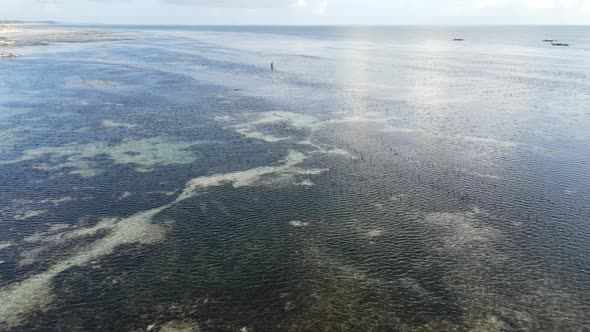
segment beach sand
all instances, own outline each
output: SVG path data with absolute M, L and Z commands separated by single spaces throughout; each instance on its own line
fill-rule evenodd
M 52 35 L 69 35 L 74 34 L 78 35 L 97 34 L 106 34 L 110 32 L 102 30 L 77 30 L 71 29 L 49 28 L 44 28 L 34 27 L 34 24 L 0 24 L 0 38 L 4 37 L 10 39 L 14 39 L 26 37 L 32 37 Z
M 0 49 L 3 51 L 8 51 L 7 48 L 11 48 L 21 46 L 44 45 L 50 42 L 69 41 L 80 39 L 87 37 L 91 38 L 111 34 L 106 30 L 87 30 L 73 29 L 51 28 L 40 27 L 33 24 L 0 24 Z

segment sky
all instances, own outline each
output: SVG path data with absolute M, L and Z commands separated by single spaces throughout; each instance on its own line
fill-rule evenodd
M 0 0 L 0 20 L 50 20 L 72 23 L 138 24 L 238 25 L 392 25 L 415 24 L 444 25 L 495 24 L 590 24 L 590 0 Z

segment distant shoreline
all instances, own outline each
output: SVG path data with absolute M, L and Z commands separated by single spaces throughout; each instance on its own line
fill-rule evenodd
M 42 45 L 46 45 L 51 42 L 62 40 L 69 40 L 74 39 L 80 36 L 96 35 L 96 36 L 108 34 L 112 32 L 107 30 L 87 29 L 72 29 L 55 27 L 40 27 L 34 25 L 49 24 L 56 24 L 56 22 L 48 21 L 41 22 L 17 21 L 0 21 L 0 50 L 5 51 L 9 48 L 13 48 L 21 46 Z
M 31 21 L 11 20 L 0 20 L 0 25 L 19 24 L 57 24 L 60 22 L 50 21 Z

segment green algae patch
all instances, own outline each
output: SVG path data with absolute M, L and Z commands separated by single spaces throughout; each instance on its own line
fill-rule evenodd
M 165 227 L 152 222 L 156 215 L 182 201 L 197 195 L 206 188 L 230 184 L 235 188 L 279 182 L 283 184 L 286 176 L 292 185 L 295 175 L 315 175 L 326 171 L 321 169 L 304 169 L 296 167 L 307 159 L 308 155 L 291 149 L 287 156 L 277 165 L 259 167 L 243 171 L 199 177 L 188 182 L 184 190 L 174 202 L 124 218 L 105 219 L 94 226 L 86 228 L 70 228 L 63 224 L 46 232 L 39 232 L 25 238 L 24 242 L 28 243 L 53 246 L 77 239 L 91 236 L 105 231 L 106 235 L 51 266 L 43 272 L 30 276 L 26 279 L 0 288 L 0 297 L 3 301 L 0 305 L 0 328 L 18 326 L 34 311 L 43 310 L 50 304 L 54 296 L 51 288 L 52 282 L 56 276 L 74 267 L 84 266 L 95 260 L 113 253 L 117 247 L 129 244 L 152 244 L 164 240 Z M 195 144 L 172 144 L 177 151 L 161 151 L 157 149 L 170 147 L 169 143 L 154 139 L 135 141 L 127 141 L 110 149 L 106 154 L 118 163 L 140 164 L 147 166 L 168 163 L 178 163 L 178 154 L 194 162 L 194 158 L 178 147 L 188 147 Z M 26 160 L 38 155 L 67 156 L 73 164 L 78 160 L 105 153 L 101 143 L 82 145 L 72 145 L 54 148 L 43 148 L 27 154 L 21 159 Z M 198 326 L 176 323 L 161 327 L 173 331 L 181 331 L 198 330 Z M 126 151 L 143 151 L 147 156 L 135 155 L 127 156 Z M 32 261 L 43 247 L 40 247 L 30 253 Z M 159 147 L 155 149 L 144 148 L 146 145 Z M 153 151 L 151 155 L 145 151 Z
M 131 129 L 137 126 L 134 124 L 128 123 L 116 122 L 112 120 L 103 120 L 101 123 L 103 127 L 108 128 L 118 128 Z
M 179 164 L 189 164 L 195 162 L 197 159 L 193 152 L 186 150 L 198 143 L 176 141 L 162 136 L 150 138 L 140 139 L 128 139 L 114 145 L 102 141 L 93 143 L 83 144 L 73 143 L 55 147 L 43 147 L 24 151 L 22 156 L 15 160 L 3 163 L 12 163 L 33 160 L 49 156 L 51 161 L 35 165 L 34 169 L 53 172 L 66 171 L 70 174 L 85 178 L 92 177 L 100 173 L 100 170 L 93 166 L 93 159 L 102 155 L 106 156 L 116 164 L 129 165 L 135 165 L 138 172 L 150 172 L 156 166 Z
M 309 156 L 294 150 L 289 150 L 288 155 L 283 159 L 279 165 L 267 166 L 263 166 L 241 171 L 220 174 L 216 174 L 195 178 L 189 181 L 181 195 L 177 198 L 176 202 L 178 202 L 196 196 L 202 191 L 210 187 L 217 187 L 226 184 L 231 184 L 232 187 L 237 188 L 256 185 L 293 184 L 296 176 L 309 175 L 318 175 L 328 170 L 322 169 L 304 169 L 296 166 L 306 161 Z
M 4 241 L 5 242 L 0 241 L 0 250 L 10 247 L 14 245 L 12 242 Z
M 196 332 L 200 331 L 198 324 L 191 322 L 176 321 L 172 321 L 165 324 L 161 327 L 160 332 Z
M 162 137 L 157 137 L 146 139 L 125 141 L 121 144 L 113 147 L 111 150 L 106 152 L 117 164 L 134 164 L 142 166 L 144 168 L 148 168 L 159 165 L 188 164 L 195 162 L 196 159 L 193 153 L 186 150 L 195 144 L 194 143 L 173 141 Z
M 14 116 L 15 116 L 28 113 L 31 111 L 29 109 L 15 108 L 10 108 L 0 107 L 0 120 L 4 120 Z
M 0 130 L 0 156 L 12 150 L 15 144 L 20 141 L 25 139 L 27 132 L 31 131 L 33 127 L 24 126 L 20 126 L 22 127 L 17 127 L 9 129 L 4 130 Z
M 57 275 L 74 267 L 83 266 L 95 260 L 113 253 L 116 248 L 128 244 L 152 244 L 163 240 L 165 228 L 152 222 L 154 217 L 168 207 L 168 205 L 162 207 L 144 211 L 128 217 L 115 220 L 106 221 L 106 227 L 99 227 L 111 230 L 107 235 L 61 261 L 53 265 L 43 272 L 33 275 L 22 281 L 5 286 L 0 289 L 0 297 L 2 301 L 0 305 L 0 329 L 15 326 L 23 322 L 27 315 L 36 310 L 42 310 L 52 301 L 52 282 Z M 97 229 L 88 229 L 89 234 Z
M 231 129 L 244 137 L 274 143 L 291 139 L 293 137 L 287 136 L 277 137 L 271 133 L 265 132 L 265 126 L 283 124 L 289 127 L 297 129 L 311 129 L 319 120 L 312 116 L 292 112 L 278 111 L 264 112 L 253 114 L 249 114 L 246 121 L 228 126 L 227 129 Z M 228 116 L 217 116 L 214 120 L 221 122 L 229 122 L 237 120 Z

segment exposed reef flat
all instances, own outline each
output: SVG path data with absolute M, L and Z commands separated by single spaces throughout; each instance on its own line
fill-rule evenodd
M 0 22 L 0 47 L 5 49 L 9 47 L 11 48 L 22 46 L 40 46 L 53 43 L 66 42 L 70 43 L 75 42 L 104 41 L 112 40 L 112 38 L 104 38 L 111 35 L 111 32 L 107 30 L 94 29 L 90 30 L 84 29 L 71 29 L 47 27 L 36 26 L 33 24 L 26 24 L 16 23 L 4 24 Z
M 78 30 L 74 29 L 52 28 L 45 28 L 37 27 L 33 25 L 17 24 L 0 24 L 0 37 L 4 37 L 10 39 L 16 39 L 26 37 L 38 37 L 52 35 L 70 35 L 75 34 L 79 35 L 96 34 L 106 34 L 111 32 L 104 30 Z

